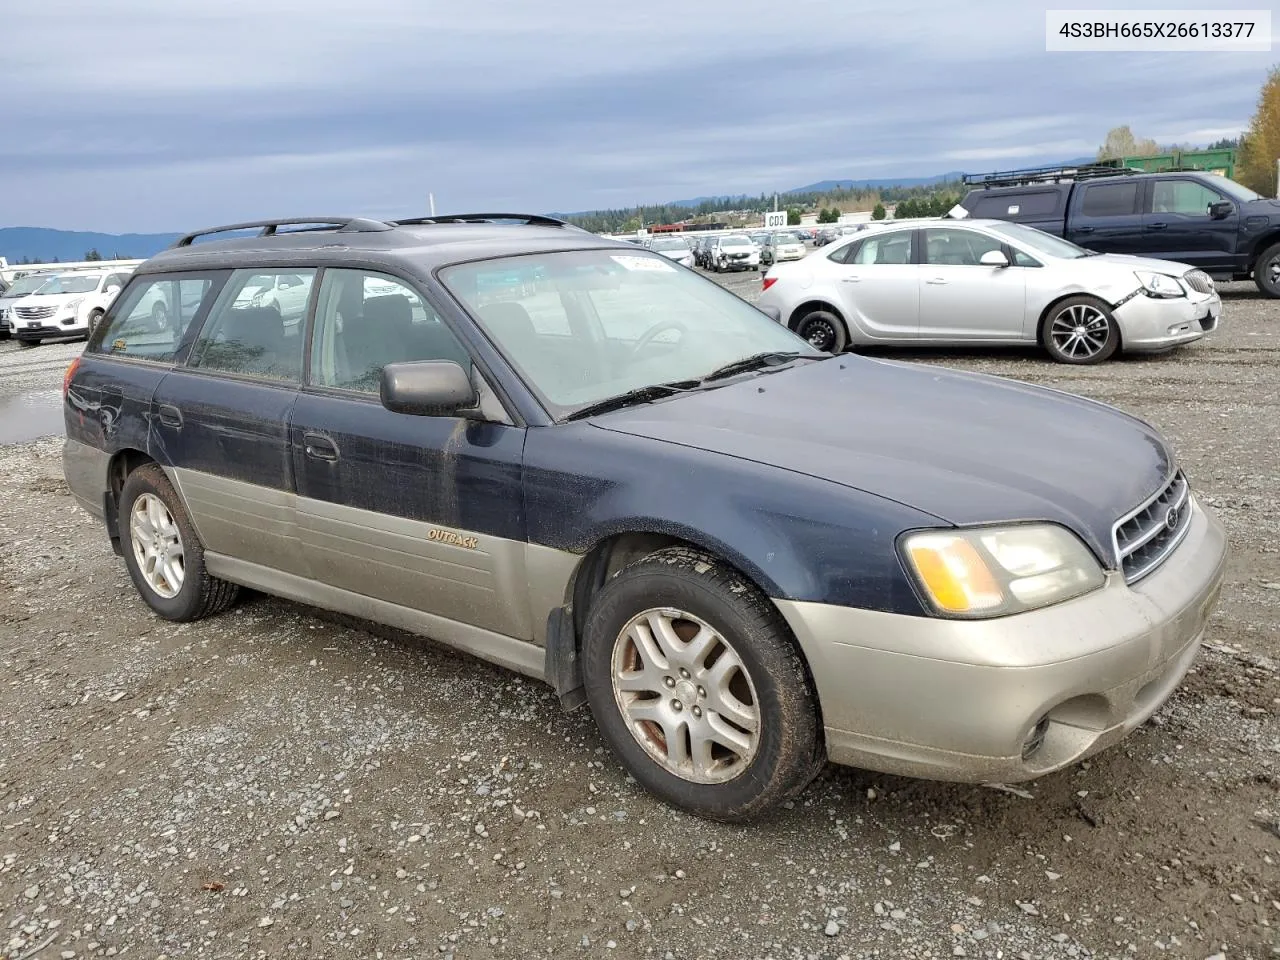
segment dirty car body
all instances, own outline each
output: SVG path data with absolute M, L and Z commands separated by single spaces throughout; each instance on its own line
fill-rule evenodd
M 141 266 L 67 378 L 65 473 L 79 504 L 102 521 L 142 595 L 162 616 L 189 620 L 228 606 L 236 584 L 407 629 L 550 683 L 567 707 L 588 701 L 612 747 L 643 783 L 667 800 L 708 816 L 742 820 L 801 788 L 823 759 L 884 771 L 959 781 L 1028 780 L 1099 751 L 1142 723 L 1167 699 L 1192 663 L 1224 572 L 1223 528 L 1195 498 L 1166 441 L 1148 425 L 1099 403 L 1000 379 L 820 352 L 728 292 L 657 255 L 536 217 L 510 222 L 479 216 L 389 223 L 343 218 L 318 231 L 181 245 Z M 300 324 L 244 303 L 242 286 L 265 272 L 304 278 L 309 292 Z M 159 283 L 184 311 L 162 330 L 129 319 Z M 811 418 L 816 405 L 876 409 L 875 418 Z

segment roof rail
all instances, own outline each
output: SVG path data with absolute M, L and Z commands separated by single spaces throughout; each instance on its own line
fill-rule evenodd
M 390 225 L 379 220 L 357 217 L 297 217 L 244 222 L 208 228 L 186 234 L 172 244 L 170 249 L 190 246 L 196 238 L 203 236 L 261 228 L 259 237 L 274 236 L 280 226 L 306 225 L 307 229 L 286 232 L 290 234 L 317 231 L 330 231 L 344 233 L 377 232 L 393 229 Z
M 1112 166 L 1101 163 L 1093 163 L 1070 166 L 1049 166 L 996 172 L 984 174 L 965 174 L 962 179 L 966 185 L 986 187 L 1027 185 L 1037 183 L 1069 181 L 1107 177 L 1132 175 L 1147 172 L 1139 169 L 1121 166 Z
M 506 220 L 519 222 L 525 225 L 570 227 L 574 226 L 561 219 L 544 215 L 516 213 L 463 213 L 465 214 L 437 215 L 394 220 L 389 222 L 397 226 L 412 225 L 423 225 L 449 223 L 480 223 Z

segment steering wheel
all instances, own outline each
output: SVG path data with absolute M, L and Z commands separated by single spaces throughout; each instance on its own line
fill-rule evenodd
M 682 335 L 689 332 L 689 328 L 684 323 L 674 320 L 661 321 L 645 331 L 635 343 L 627 357 L 627 362 L 630 363 L 662 333 L 671 330 L 679 331 Z

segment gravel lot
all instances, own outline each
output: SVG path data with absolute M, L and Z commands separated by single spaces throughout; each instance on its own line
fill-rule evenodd
M 179 627 L 156 619 L 138 598 L 98 526 L 74 508 L 62 482 L 57 438 L 0 447 L 0 665 L 7 680 L 0 722 L 0 958 L 147 957 L 618 957 L 671 958 L 1128 957 L 1257 958 L 1280 955 L 1280 307 L 1231 284 L 1221 331 L 1178 354 L 1074 370 L 1018 351 L 910 354 L 911 359 L 1003 375 L 1090 395 L 1155 422 L 1174 442 L 1195 485 L 1228 526 L 1234 546 L 1228 582 L 1195 671 L 1161 714 L 1119 748 L 1026 787 L 1031 796 L 830 768 L 790 810 L 750 827 L 715 826 L 668 810 L 638 790 L 606 752 L 587 712 L 560 713 L 548 689 L 426 642 L 258 596 L 216 619 Z M 24 350 L 5 342 L 0 353 L 0 441 L 40 433 L 75 343 Z M 722 281 L 750 298 L 760 281 L 750 273 Z

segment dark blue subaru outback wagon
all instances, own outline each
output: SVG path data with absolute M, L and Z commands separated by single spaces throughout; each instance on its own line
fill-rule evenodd
M 240 224 L 190 235 L 137 270 L 67 374 L 65 474 L 81 506 L 100 519 L 144 600 L 162 617 L 186 622 L 227 609 L 241 585 L 416 632 L 548 682 L 567 708 L 586 702 L 623 765 L 664 800 L 708 817 L 743 820 L 800 791 L 826 760 L 895 773 L 961 781 L 1029 780 L 1110 746 L 1158 710 L 1190 668 L 1224 573 L 1225 533 L 1193 494 L 1166 441 L 1146 423 L 1094 402 L 1005 380 L 901 363 L 820 353 L 741 299 L 664 257 L 542 217 L 485 214 L 395 221 L 328 217 Z

